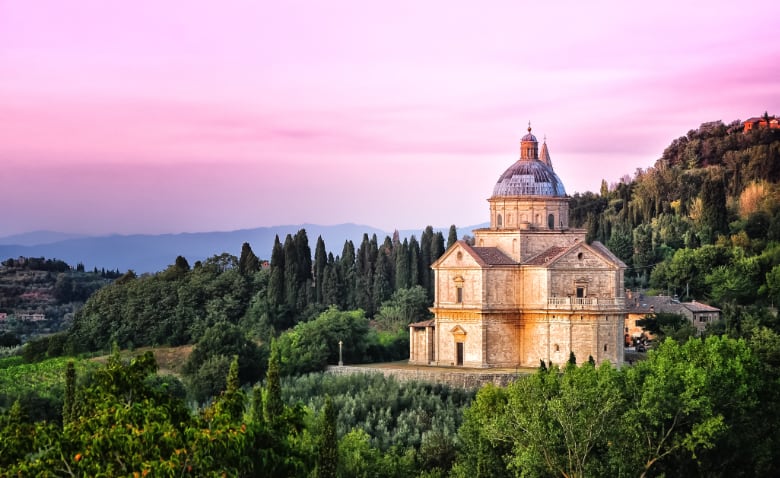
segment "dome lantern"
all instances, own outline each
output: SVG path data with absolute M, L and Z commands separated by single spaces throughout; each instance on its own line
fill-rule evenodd
M 531 127 L 529 121 L 528 132 L 521 140 L 521 157 L 501 175 L 494 188 L 493 197 L 526 196 L 565 197 L 566 193 L 563 183 L 553 170 L 546 142 L 543 146 L 544 159 L 540 160 L 538 150 L 538 142 L 536 138 L 531 132 Z

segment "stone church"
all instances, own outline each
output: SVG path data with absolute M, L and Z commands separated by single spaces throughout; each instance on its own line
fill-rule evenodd
M 410 325 L 410 364 L 488 368 L 493 367 L 537 367 L 541 361 L 564 364 L 574 352 L 579 364 L 593 357 L 598 364 L 605 360 L 619 366 L 623 361 L 624 321 L 627 314 L 623 283 L 626 265 L 599 242 L 587 243 L 585 230 L 569 228 L 569 201 L 562 183 L 554 171 L 546 141 L 540 146 L 529 125 L 528 132 L 521 140 L 520 158 L 501 175 L 488 202 L 490 211 L 490 227 L 475 230 L 473 245 L 460 240 L 450 247 L 432 266 L 435 276 L 434 319 Z

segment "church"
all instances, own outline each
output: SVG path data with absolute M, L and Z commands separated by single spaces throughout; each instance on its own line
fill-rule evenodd
M 569 228 L 569 200 L 563 184 L 554 171 L 546 141 L 540 146 L 529 125 L 528 132 L 520 142 L 520 158 L 500 176 L 489 199 L 490 227 L 474 230 L 473 242 L 457 241 L 432 266 L 435 276 L 434 319 L 410 324 L 410 364 L 483 368 L 500 367 L 538 367 L 540 360 L 564 365 L 573 351 L 579 364 L 592 358 L 598 363 L 608 361 L 617 366 L 623 364 L 624 321 L 627 314 L 624 285 L 625 264 L 599 242 L 586 243 L 586 230 Z

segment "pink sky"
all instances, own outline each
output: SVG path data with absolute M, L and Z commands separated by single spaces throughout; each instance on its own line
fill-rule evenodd
M 546 135 L 554 166 L 570 194 L 598 189 L 602 178 L 611 183 L 653 163 L 672 140 L 705 121 L 743 119 L 765 113 L 780 114 L 780 43 L 777 36 L 780 2 L 763 0 L 743 4 L 732 2 L 491 2 L 413 1 L 136 1 L 132 2 L 0 0 L 0 236 L 41 229 L 92 234 L 192 232 L 302 223 L 333 224 L 350 221 L 390 230 L 479 223 L 488 220 L 487 200 L 499 175 L 518 158 L 519 141 L 530 119 L 539 139 Z

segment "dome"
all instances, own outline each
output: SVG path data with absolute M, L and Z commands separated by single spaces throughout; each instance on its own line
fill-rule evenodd
M 494 187 L 493 197 L 512 196 L 534 196 L 565 197 L 566 193 L 563 184 L 551 167 L 539 160 L 520 159 L 503 173 Z
M 529 129 L 529 133 L 522 137 L 521 140 L 523 142 L 529 142 L 527 141 L 534 142 L 538 142 L 536 137 L 532 134 L 530 132 L 530 126 Z

